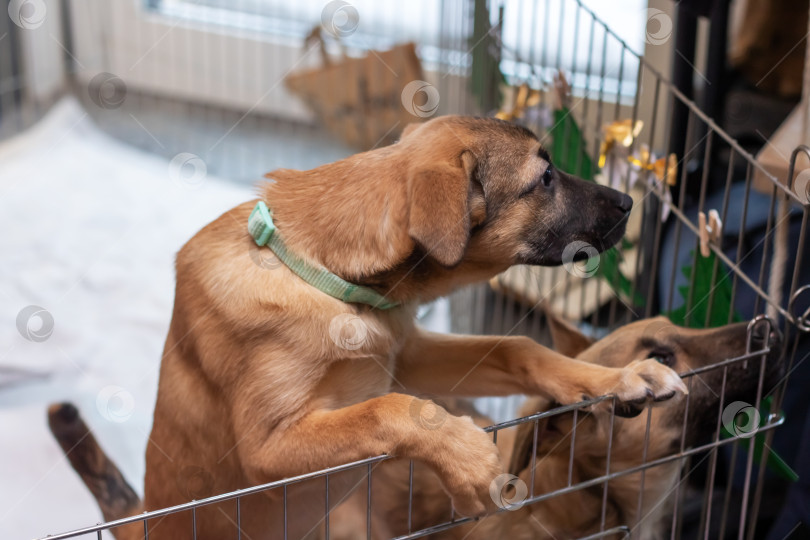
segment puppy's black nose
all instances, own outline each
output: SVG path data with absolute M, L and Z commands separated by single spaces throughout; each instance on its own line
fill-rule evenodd
M 620 193 L 616 201 L 616 206 L 626 213 L 629 213 L 632 208 L 633 204 L 633 200 L 628 194 Z

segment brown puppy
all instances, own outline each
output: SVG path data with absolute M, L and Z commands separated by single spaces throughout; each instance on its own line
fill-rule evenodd
M 603 251 L 621 238 L 632 200 L 625 195 L 555 170 L 536 137 L 528 130 L 497 120 L 445 116 L 407 129 L 398 143 L 308 171 L 278 170 L 260 191 L 287 249 L 312 266 L 321 266 L 351 283 L 371 288 L 399 306 L 389 309 L 343 302 L 310 285 L 284 264 L 256 264 L 269 250 L 256 245 L 246 228 L 255 200 L 234 208 L 200 231 L 178 254 L 174 312 L 162 361 L 153 428 L 147 450 L 144 509 L 150 510 L 386 453 L 414 459 L 433 469 L 461 514 L 480 514 L 492 506 L 488 486 L 502 470 L 494 444 L 469 418 L 449 416 L 439 429 L 426 430 L 413 420 L 413 411 L 422 408 L 421 394 L 456 396 L 531 394 L 566 404 L 610 392 L 633 408 L 686 390 L 674 371 L 650 359 L 610 368 L 569 359 L 524 337 L 446 336 L 417 329 L 412 321 L 417 306 L 466 284 L 489 278 L 516 263 L 558 265 L 571 242 L 586 242 Z M 196 510 L 197 538 L 236 538 L 238 517 L 245 538 L 300 538 L 317 533 L 324 516 L 325 482 L 310 481 L 288 487 L 285 501 L 280 490 L 242 498 L 239 517 L 234 500 Z M 150 538 L 186 538 L 191 536 L 191 515 L 172 515 L 150 521 Z M 360 470 L 329 477 L 329 505 L 334 506 L 364 480 Z M 142 527 L 119 536 L 141 537 Z
M 675 326 L 661 316 L 628 324 L 595 343 L 566 322 L 550 317 L 553 343 L 561 352 L 586 362 L 615 367 L 625 366 L 630 358 L 653 358 L 683 373 L 745 354 L 747 323 L 706 330 L 693 330 Z M 688 415 L 685 420 L 686 400 L 651 409 L 649 437 L 646 436 L 648 415 L 614 419 L 611 455 L 611 472 L 627 470 L 672 454 L 699 443 L 707 442 L 717 429 L 723 374 L 722 368 L 695 375 L 690 387 Z M 434 539 L 488 540 L 492 538 L 527 539 L 580 538 L 600 532 L 603 495 L 602 484 L 557 496 L 428 536 Z M 605 527 L 630 526 L 634 538 L 659 538 L 672 502 L 665 502 L 673 493 L 684 460 L 676 460 L 647 469 L 642 487 L 640 472 L 611 479 L 606 503 Z M 535 459 L 534 495 L 550 493 L 568 486 L 574 413 L 564 413 L 539 420 Z M 373 510 L 374 538 L 388 538 L 408 533 L 409 469 L 407 462 L 384 462 L 375 471 Z M 611 416 L 598 407 L 594 414 L 578 414 L 571 478 L 572 485 L 605 475 Z M 432 472 L 415 467 L 411 530 L 416 531 L 446 522 L 451 514 L 450 503 Z M 512 438 L 509 430 L 498 433 L 498 446 L 511 474 L 516 475 L 527 488 L 532 485 L 532 451 L 534 447 L 534 422 L 521 424 Z M 755 401 L 760 362 L 754 359 L 745 368 L 741 362 L 729 366 L 722 403 Z M 776 380 L 781 370 L 778 336 L 769 336 L 770 351 L 764 378 L 765 389 Z M 365 498 L 359 492 L 346 506 L 338 508 L 333 519 L 340 524 L 366 512 Z M 523 417 L 555 406 L 548 399 L 532 398 L 521 409 Z M 343 536 L 334 537 L 339 540 L 361 537 L 364 528 L 347 531 L 336 524 Z M 480 426 L 489 420 L 472 412 Z M 759 338 L 753 350 L 761 349 L 763 338 Z M 682 440 L 683 425 L 688 426 Z

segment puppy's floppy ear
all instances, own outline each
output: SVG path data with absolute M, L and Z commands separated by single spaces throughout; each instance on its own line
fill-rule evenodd
M 581 332 L 572 324 L 554 313 L 548 306 L 544 306 L 543 311 L 548 322 L 552 340 L 552 348 L 556 351 L 566 356 L 575 357 L 585 350 L 589 348 L 596 340 L 585 335 Z
M 442 163 L 426 167 L 421 167 L 412 172 L 409 179 L 409 236 L 432 257 L 444 266 L 454 266 L 460 262 L 466 249 L 470 233 L 470 201 L 472 190 L 471 180 L 476 168 L 476 161 L 471 152 L 465 150 L 456 163 Z

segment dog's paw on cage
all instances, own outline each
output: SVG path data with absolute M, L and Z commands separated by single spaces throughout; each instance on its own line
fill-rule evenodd
M 490 494 L 492 482 L 504 472 L 498 450 L 490 435 L 477 426 L 469 416 L 457 416 L 449 415 L 445 423 L 445 428 L 441 436 L 440 446 L 432 459 L 430 464 L 436 471 L 444 488 L 450 496 L 456 513 L 466 517 L 476 517 L 499 509 Z
M 638 415 L 648 404 L 659 404 L 687 394 L 688 390 L 678 374 L 670 368 L 654 359 L 633 360 L 624 367 L 609 367 L 573 360 L 569 361 L 576 366 L 579 373 L 588 373 L 586 377 L 581 376 L 574 380 L 565 382 L 552 388 L 552 397 L 557 403 L 565 405 L 587 401 L 592 403 L 583 404 L 581 410 L 609 410 L 615 401 L 613 408 L 618 416 L 631 417 Z M 600 400 L 596 399 L 605 396 L 613 396 L 614 400 Z
M 648 404 L 668 401 L 679 395 L 682 396 L 688 394 L 688 389 L 677 373 L 656 359 L 634 360 L 629 365 L 622 369 L 622 378 L 615 393 L 618 402 L 614 407 L 617 416 L 630 417 L 638 415 Z

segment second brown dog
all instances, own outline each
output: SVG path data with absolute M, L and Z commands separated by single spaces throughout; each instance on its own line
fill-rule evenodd
M 507 511 L 424 537 L 436 540 L 488 540 L 494 538 L 516 540 L 544 540 L 585 537 L 600 532 L 604 505 L 604 528 L 629 527 L 635 539 L 661 538 L 673 508 L 672 499 L 685 460 L 674 460 L 646 469 L 642 484 L 640 471 L 609 480 L 606 498 L 602 482 L 520 507 L 521 500 L 530 496 L 529 485 L 535 495 L 548 494 L 604 475 L 609 458 L 611 471 L 626 471 L 715 438 L 720 405 L 740 401 L 754 403 L 761 374 L 766 392 L 775 383 L 783 369 L 780 359 L 780 341 L 776 333 L 766 337 L 755 334 L 754 350 L 770 347 L 764 374 L 759 372 L 759 360 L 730 364 L 725 375 L 720 367 L 693 376 L 688 399 L 652 409 L 647 413 L 631 418 L 611 417 L 607 408 L 598 405 L 592 413 L 580 411 L 576 420 L 571 412 L 545 417 L 538 422 L 536 440 L 534 421 L 498 432 L 497 442 L 506 468 L 513 477 L 512 487 L 493 494 Z M 627 364 L 629 357 L 650 358 L 684 373 L 746 354 L 747 323 L 697 331 L 676 326 L 663 317 L 641 320 L 622 327 L 597 342 L 587 337 L 565 321 L 548 316 L 554 348 L 585 362 L 617 367 Z M 452 514 L 451 505 L 433 472 L 415 463 L 413 481 L 407 460 L 381 463 L 373 474 L 372 527 L 374 540 L 390 538 L 447 523 Z M 349 502 L 335 511 L 333 519 L 336 540 L 365 539 L 367 502 L 364 492 L 357 492 Z M 445 404 L 453 413 L 471 415 L 482 428 L 493 423 L 462 400 Z M 521 408 L 522 417 L 558 406 L 547 399 L 531 398 Z M 518 494 L 517 485 L 525 490 Z

